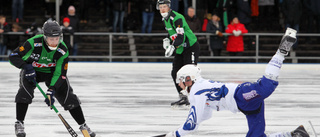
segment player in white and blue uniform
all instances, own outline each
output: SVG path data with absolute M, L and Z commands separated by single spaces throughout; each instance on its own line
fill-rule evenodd
M 168 133 L 165 137 L 178 137 L 186 135 L 196 130 L 201 122 L 210 118 L 211 118 L 213 110 L 219 111 L 224 110 L 228 110 L 234 113 L 241 112 L 246 115 L 246 117 L 249 129 L 246 136 L 249 137 L 266 137 L 265 130 L 264 104 L 264 100 L 272 94 L 278 85 L 277 79 L 285 56 L 287 55 L 291 47 L 296 41 L 296 31 L 292 29 L 288 28 L 284 36 L 283 37 L 278 50 L 267 65 L 264 76 L 257 81 L 252 83 L 248 82 L 240 84 L 230 83 L 223 83 L 201 78 L 200 70 L 201 69 L 194 65 L 186 65 L 177 72 L 177 82 L 181 88 L 185 90 L 184 93 L 187 94 L 190 102 L 190 110 L 186 122 L 176 130 Z M 292 132 L 282 132 L 269 135 L 269 137 L 299 137 L 310 137 L 303 127 L 302 125 Z

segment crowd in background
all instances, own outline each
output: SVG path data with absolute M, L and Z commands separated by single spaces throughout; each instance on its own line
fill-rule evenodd
M 196 33 L 207 32 L 217 34 L 210 37 L 210 47 L 215 56 L 219 56 L 224 48 L 232 55 L 240 56 L 243 49 L 243 39 L 241 34 L 252 32 L 283 32 L 288 26 L 304 33 L 320 33 L 320 0 L 196 0 L 197 8 L 192 7 L 192 0 L 171 0 L 171 9 L 177 11 L 185 16 L 186 20 L 192 31 Z M 63 32 L 67 34 L 65 39 L 72 50 L 72 55 L 77 55 L 77 46 L 79 42 L 79 38 L 75 37 L 70 44 L 69 36 L 76 32 L 82 31 L 82 27 L 93 22 L 91 20 L 92 13 L 103 12 L 100 17 L 108 28 L 108 32 L 127 32 L 127 30 L 134 30 L 135 32 L 148 33 L 154 32 L 153 25 L 160 22 L 159 12 L 155 9 L 157 0 L 93 0 L 95 1 L 82 0 L 78 1 L 74 0 L 61 0 L 59 4 L 60 8 L 60 20 Z M 35 34 L 41 33 L 42 22 L 36 20 L 26 28 L 20 26 L 24 21 L 24 14 L 25 6 L 30 6 L 27 1 L 36 2 L 31 0 L 4 0 L 0 2 L 0 33 L 13 31 L 14 32 L 22 31 L 26 33 L 31 32 Z M 3 55 L 10 53 L 13 48 L 18 46 L 16 42 L 12 42 L 12 38 L 17 40 L 18 36 L 0 35 L 0 54 Z M 43 17 L 45 20 L 50 19 L 55 19 L 55 0 L 41 0 L 40 5 L 44 12 Z M 6 5 L 11 5 L 11 14 L 5 16 Z M 250 37 L 248 43 L 254 45 L 254 39 Z M 229 33 L 233 35 L 226 37 L 220 33 Z M 226 49 L 223 45 L 227 45 Z M 295 48 L 298 43 L 293 47 Z

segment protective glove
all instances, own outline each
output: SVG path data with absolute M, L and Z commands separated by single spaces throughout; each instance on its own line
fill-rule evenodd
M 173 45 L 168 45 L 170 46 L 166 49 L 165 53 L 165 57 L 170 57 L 173 53 L 175 49 Z
M 55 100 L 54 96 L 55 92 L 53 89 L 48 89 L 46 93 L 47 97 L 45 100 L 46 103 L 49 107 L 50 105 L 51 110 L 53 108 L 51 106 L 54 104 Z
M 179 92 L 186 96 L 189 96 L 189 94 L 187 90 L 188 89 L 183 89 L 185 90 L 182 90 Z
M 32 65 L 33 64 L 25 64 L 23 67 L 23 68 L 25 71 L 25 77 L 28 81 L 33 83 L 36 79 L 36 74 L 34 69 Z
M 165 137 L 177 137 L 175 131 L 173 131 L 168 133 L 167 133 Z
M 165 38 L 164 40 L 163 38 L 163 48 L 166 50 L 170 45 L 170 39 L 169 38 Z

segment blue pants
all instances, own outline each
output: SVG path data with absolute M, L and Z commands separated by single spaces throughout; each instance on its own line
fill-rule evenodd
M 258 81 L 253 83 L 247 82 L 240 85 L 239 86 L 236 91 L 235 96 L 236 101 L 239 109 L 246 115 L 249 130 L 247 134 L 247 137 L 266 137 L 265 132 L 264 134 L 265 128 L 264 106 L 264 100 L 272 94 L 277 86 L 278 86 L 278 82 L 273 80 L 263 77 L 258 80 Z
M 12 17 L 14 21 L 17 17 L 18 18 L 21 20 L 23 19 L 23 12 L 24 4 L 24 0 L 13 0 L 12 3 Z
M 151 13 L 146 12 L 142 12 L 142 16 L 143 22 L 141 29 L 141 32 L 144 33 L 146 32 L 146 27 L 147 29 L 147 33 L 151 33 L 152 29 L 153 22 L 154 18 L 154 12 L 149 12 Z
M 119 21 L 119 26 L 120 32 L 123 32 L 124 31 L 123 28 L 124 14 L 126 13 L 123 11 L 114 11 L 113 14 L 114 12 L 113 16 L 114 14 L 113 23 L 113 32 L 117 32 L 117 29 L 118 23 Z

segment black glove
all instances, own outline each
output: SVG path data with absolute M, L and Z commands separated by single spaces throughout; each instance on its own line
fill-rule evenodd
M 54 97 L 55 91 L 51 89 L 48 89 L 46 93 L 47 97 L 45 100 L 46 104 L 51 107 L 54 103 L 55 101 Z
M 23 68 L 25 71 L 25 78 L 29 81 L 33 83 L 36 79 L 36 74 L 34 69 L 32 65 L 33 64 L 27 64 L 23 66 Z

